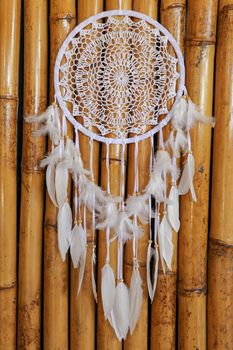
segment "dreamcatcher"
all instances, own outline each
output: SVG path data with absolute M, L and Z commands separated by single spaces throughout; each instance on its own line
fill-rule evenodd
M 42 168 L 47 166 L 46 175 L 47 190 L 52 201 L 58 209 L 57 226 L 59 248 L 63 261 L 69 249 L 75 269 L 79 267 L 79 291 L 81 286 L 85 268 L 87 239 L 86 238 L 86 210 L 92 212 L 92 229 L 106 230 L 106 262 L 102 269 L 101 294 L 105 319 L 109 320 L 119 340 L 125 339 L 129 328 L 132 335 L 139 318 L 142 299 L 142 283 L 137 253 L 139 240 L 143 232 L 140 223 L 151 225 L 147 259 L 147 284 L 151 302 L 155 296 L 159 258 L 163 269 L 171 269 L 173 251 L 172 230 L 178 231 L 180 226 L 179 217 L 179 196 L 191 191 L 192 199 L 197 201 L 193 184 L 194 170 L 194 160 L 191 148 L 190 129 L 196 122 L 213 123 L 213 118 L 206 118 L 188 97 L 185 87 L 185 74 L 183 58 L 177 43 L 168 31 L 153 19 L 141 13 L 119 9 L 101 13 L 86 20 L 77 26 L 68 36 L 61 47 L 56 60 L 54 77 L 55 95 L 55 102 L 40 116 L 28 117 L 27 121 L 41 124 L 34 136 L 49 134 L 52 142 L 52 151 L 41 163 Z M 93 140 L 106 143 L 106 166 L 108 181 L 106 192 L 94 183 L 92 159 Z M 119 197 L 111 195 L 109 164 L 109 150 L 112 144 L 121 144 L 121 192 Z M 139 193 L 138 158 L 138 142 L 151 138 L 150 175 L 148 184 L 144 190 Z M 134 143 L 134 194 L 125 199 L 124 182 L 124 156 L 126 148 L 129 143 Z M 132 240 L 133 252 L 133 267 L 130 287 L 126 286 L 123 279 L 123 253 L 124 245 L 127 240 Z M 84 169 L 79 146 L 79 131 L 90 137 L 90 169 Z M 118 269 L 116 279 L 111 266 L 109 250 L 111 242 L 118 239 Z M 68 182 L 70 174 L 73 180 L 74 194 L 74 203 L 72 212 L 67 197 Z M 97 301 L 95 277 L 95 248 L 93 236 L 92 273 L 92 288 Z M 67 138 L 66 119 L 74 126 L 75 140 Z M 186 157 L 181 177 L 176 162 L 181 153 Z M 171 122 L 169 139 L 163 140 L 163 127 Z M 153 278 L 150 270 L 153 261 Z M 81 206 L 84 212 L 82 220 Z

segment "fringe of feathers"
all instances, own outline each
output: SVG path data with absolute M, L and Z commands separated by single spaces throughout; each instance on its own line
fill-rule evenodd
M 64 115 L 62 123 L 59 109 L 56 103 L 48 107 L 46 111 L 40 115 L 27 117 L 26 121 L 30 123 L 37 123 L 40 127 L 32 133 L 36 136 L 48 134 L 52 142 L 52 149 L 46 158 L 41 161 L 41 167 L 46 167 L 46 181 L 48 193 L 52 202 L 58 209 L 57 227 L 58 235 L 58 246 L 63 262 L 69 249 L 74 268 L 79 268 L 79 278 L 78 293 L 82 284 L 85 268 L 87 248 L 87 236 L 86 229 L 81 220 L 73 220 L 73 216 L 67 197 L 68 183 L 70 174 L 78 191 L 78 206 L 85 206 L 91 213 L 95 212 L 95 229 L 101 230 L 106 229 L 114 231 L 115 236 L 109 240 L 108 244 L 119 237 L 123 244 L 129 240 L 138 240 L 143 234 L 143 229 L 137 225 L 137 218 L 142 225 L 150 224 L 151 216 L 150 201 L 152 197 L 158 211 L 153 217 L 155 227 L 154 234 L 148 243 L 147 262 L 147 283 L 150 298 L 152 302 L 156 291 L 158 271 L 158 261 L 160 260 L 164 272 L 171 269 L 173 252 L 172 231 L 178 232 L 180 227 L 179 212 L 179 196 L 187 194 L 190 190 L 192 200 L 197 201 L 193 182 L 195 171 L 195 162 L 191 147 L 190 129 L 198 122 L 214 125 L 214 118 L 204 116 L 196 105 L 187 97 L 182 97 L 173 108 L 172 124 L 173 128 L 167 141 L 158 149 L 153 160 L 153 165 L 148 184 L 144 190 L 127 198 L 125 204 L 123 198 L 114 196 L 106 192 L 94 183 L 90 171 L 84 168 L 79 148 L 71 139 L 67 138 L 64 123 Z M 115 276 L 108 260 L 102 269 L 101 286 L 101 294 L 105 319 L 109 320 L 119 340 L 125 339 L 128 331 L 132 334 L 139 320 L 142 301 L 142 283 L 138 261 L 134 265 L 129 289 L 121 279 L 115 284 Z M 92 287 L 94 296 L 97 301 L 95 277 L 95 252 L 93 249 L 92 260 Z M 176 164 L 176 160 L 182 154 L 185 161 L 181 175 Z M 172 184 L 168 195 L 167 182 L 169 177 Z M 151 273 L 151 265 L 153 261 L 153 283 Z

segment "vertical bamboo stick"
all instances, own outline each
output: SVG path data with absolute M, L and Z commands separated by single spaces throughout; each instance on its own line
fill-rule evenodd
M 181 198 L 181 229 L 179 235 L 179 317 L 178 331 L 179 349 L 191 349 L 195 348 L 206 349 L 206 270 L 207 248 L 208 222 L 210 148 L 211 146 L 211 127 L 203 125 L 198 125 L 191 133 L 193 152 L 195 159 L 195 173 L 194 184 L 198 198 L 196 203 L 192 202 L 190 193 Z M 188 2 L 187 26 L 186 57 L 186 83 L 189 94 L 193 101 L 198 104 L 206 115 L 212 115 L 213 83 L 215 44 L 217 1 L 210 0 L 206 1 L 197 0 Z
M 103 310 L 101 300 L 98 304 L 97 315 L 97 350 L 106 350 L 111 349 L 118 350 L 122 349 L 122 343 L 118 341 L 113 330 L 108 321 L 104 320 Z M 109 152 L 110 183 L 110 190 L 112 194 L 119 195 L 120 193 L 121 164 L 121 151 L 122 147 L 119 145 L 110 145 Z M 98 283 L 99 293 L 100 295 L 101 275 L 101 270 L 104 265 L 106 256 L 106 251 L 105 232 L 101 231 L 98 237 Z M 101 186 L 106 189 L 107 187 L 107 174 L 105 165 L 106 157 L 106 148 L 104 145 L 102 148 L 101 163 Z M 117 257 L 118 249 L 117 241 L 110 244 L 110 262 L 116 277 L 117 267 Z M 118 0 L 106 0 L 106 6 L 105 10 L 111 10 L 119 8 L 119 4 Z M 126 0 L 122 2 L 122 9 L 132 9 L 132 0 Z M 125 150 L 125 160 L 127 153 Z
M 32 136 L 32 126 L 24 122 L 23 131 L 22 180 L 20 222 L 19 253 L 19 281 L 18 304 L 18 345 L 20 349 L 41 349 L 40 339 L 41 307 L 41 278 L 43 227 L 43 220 L 44 200 L 43 189 L 44 175 L 39 165 L 40 161 L 43 157 L 45 148 L 45 138 L 41 138 L 37 139 Z M 44 0 L 39 0 L 33 1 L 25 0 L 24 5 L 24 17 L 25 15 L 24 27 L 24 116 L 33 115 L 42 112 L 46 108 L 47 100 L 47 2 Z
M 233 278 L 233 271 L 232 267 L 233 255 L 233 222 L 232 218 L 233 206 L 233 190 L 232 185 L 233 181 L 232 162 L 233 136 L 232 132 L 233 108 L 232 94 L 233 88 L 233 0 L 220 0 L 219 7 L 216 71 L 215 108 L 216 124 L 214 132 L 213 166 L 212 183 L 211 222 L 208 264 L 208 350 L 233 349 L 233 338 L 232 334 L 233 324 L 233 288 L 232 284 Z
M 44 349 L 49 350 L 68 349 L 68 339 L 69 335 L 68 326 L 68 261 L 63 263 L 58 250 L 57 239 L 57 210 L 51 202 L 48 195 L 46 195 L 46 203 L 44 241 Z M 53 83 L 53 76 L 54 64 L 57 52 L 65 38 L 74 27 L 76 23 L 76 11 L 75 0 L 69 0 L 65 1 L 59 0 L 51 0 L 50 3 L 50 102 L 52 102 L 54 94 Z M 73 133 L 73 128 L 67 131 L 72 138 Z
M 177 233 L 173 230 L 173 237 L 174 251 L 172 265 L 172 271 L 168 271 L 164 274 L 161 268 L 159 268 L 158 281 L 157 289 L 154 302 L 152 305 L 151 334 L 151 348 L 160 349 L 175 349 L 176 343 L 176 308 L 177 278 L 177 249 L 178 237 Z M 162 0 L 160 9 L 161 19 L 161 24 L 165 26 L 171 33 L 177 41 L 182 51 L 184 51 L 185 14 L 186 0 L 181 0 L 177 2 L 176 0 Z M 170 131 L 170 124 L 164 130 L 164 139 L 168 138 Z
M 83 280 L 82 287 L 78 296 L 77 295 L 78 269 L 74 269 L 71 265 L 71 291 L 70 314 L 70 344 L 71 350 L 80 349 L 87 349 L 94 350 L 95 346 L 96 326 L 95 328 L 96 308 L 95 301 L 93 296 L 91 283 L 92 263 L 91 261 L 92 257 L 92 215 L 87 210 L 87 219 L 86 223 L 87 231 L 87 241 L 88 243 L 85 272 L 85 276 Z M 78 0 L 77 5 L 78 5 L 77 18 L 78 23 L 93 15 L 103 11 L 103 0 L 91 0 L 93 1 Z M 80 148 L 83 162 L 86 169 L 89 169 L 90 161 L 90 155 L 89 138 L 81 133 L 79 134 Z M 99 163 L 99 143 L 94 141 L 93 144 L 93 169 L 95 181 L 98 183 Z
M 16 288 L 17 272 L 16 268 L 17 254 L 17 238 L 16 225 L 17 217 L 16 212 L 17 208 L 16 169 L 16 151 L 17 143 L 16 139 L 17 131 L 18 80 L 19 56 L 20 30 L 20 24 L 21 0 L 13 0 L 10 2 L 6 0 L 0 1 L 0 40 L 1 44 L 0 57 L 0 114 L 1 118 L 0 131 L 1 142 L 0 143 L 0 194 L 1 198 L 0 207 L 0 303 L 0 349 L 8 350 L 15 349 L 16 343 Z
M 124 344 L 124 349 L 128 350 L 133 349 L 147 349 L 148 341 L 148 293 L 146 281 L 146 269 L 147 251 L 149 235 L 149 225 L 143 225 L 144 233 L 139 242 L 138 258 L 140 267 L 140 273 L 143 283 L 143 297 L 141 313 L 137 326 L 132 336 L 129 334 Z M 144 141 L 138 143 L 138 164 L 139 186 L 139 191 L 145 188 L 149 180 L 150 168 L 150 159 L 151 141 L 150 138 Z M 158 2 L 149 0 L 145 1 L 133 0 L 133 9 L 146 14 L 156 19 L 157 19 L 158 6 Z M 133 264 L 132 241 L 128 241 L 126 245 L 124 260 L 124 274 L 127 285 L 130 286 L 130 281 L 132 273 Z M 128 149 L 129 152 L 128 163 L 127 195 L 132 195 L 134 191 L 134 145 L 130 145 Z M 144 132 L 150 128 L 144 128 Z

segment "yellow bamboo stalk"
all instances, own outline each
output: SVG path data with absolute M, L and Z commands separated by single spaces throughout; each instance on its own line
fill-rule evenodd
M 42 259 L 43 225 L 44 195 L 43 196 L 44 180 L 44 175 L 39 165 L 40 161 L 43 157 L 45 148 L 45 138 L 36 139 L 31 134 L 34 127 L 24 122 L 23 131 L 22 179 L 20 221 L 19 254 L 19 280 L 18 303 L 18 345 L 20 349 L 41 349 L 40 339 L 41 309 L 41 281 Z M 24 116 L 33 115 L 41 112 L 45 110 L 47 101 L 47 1 L 43 0 L 39 0 L 33 1 L 25 0 L 24 5 L 24 15 L 25 15 L 24 28 Z
M 177 278 L 177 251 L 178 237 L 177 233 L 173 230 L 173 238 L 174 250 L 172 264 L 172 270 L 168 271 L 164 274 L 160 266 L 159 271 L 157 289 L 151 313 L 152 317 L 151 326 L 151 348 L 160 349 L 174 349 L 176 345 L 176 308 Z M 161 17 L 161 24 L 166 27 L 177 41 L 183 53 L 184 50 L 185 15 L 186 0 L 162 0 L 160 9 Z M 164 139 L 168 138 L 171 128 L 169 124 L 168 126 L 164 128 Z
M 118 350 L 122 349 L 122 343 L 118 341 L 114 331 L 110 325 L 109 322 L 104 319 L 102 304 L 100 299 L 98 304 L 97 313 L 97 350 L 106 350 L 111 349 Z M 119 195 L 120 193 L 121 163 L 120 161 L 121 157 L 121 151 L 122 149 L 120 145 L 111 145 L 109 148 L 109 157 L 110 179 L 110 190 L 112 194 Z M 98 235 L 98 290 L 100 296 L 101 274 L 101 270 L 105 263 L 106 251 L 105 232 L 101 231 Z M 107 187 L 107 176 L 105 164 L 106 156 L 106 148 L 103 144 L 102 150 L 101 161 L 101 186 L 106 189 Z M 118 249 L 117 240 L 110 245 L 110 263 L 117 277 L 117 259 Z M 118 9 L 119 5 L 118 0 L 107 0 L 105 4 L 106 7 L 105 10 L 109 10 Z M 122 2 L 122 8 L 127 9 L 132 9 L 132 0 L 126 0 Z M 125 160 L 127 153 L 125 150 Z
M 141 313 L 137 326 L 132 336 L 129 334 L 124 343 L 124 349 L 128 350 L 135 349 L 147 349 L 148 341 L 148 293 L 146 281 L 146 269 L 147 251 L 150 225 L 143 225 L 144 234 L 143 235 L 139 242 L 138 258 L 140 267 L 140 274 L 143 281 L 143 297 Z M 139 186 L 139 191 L 143 190 L 148 183 L 150 171 L 150 161 L 151 141 L 150 138 L 144 141 L 138 143 L 138 164 Z M 133 10 L 147 14 L 157 20 L 158 6 L 158 1 L 145 0 L 145 1 L 133 0 Z M 130 286 L 130 281 L 132 273 L 133 264 L 132 241 L 126 243 L 126 246 L 124 260 L 124 274 L 127 285 Z M 132 195 L 134 191 L 134 146 L 133 144 L 128 147 L 129 154 L 128 163 L 127 195 Z M 150 127 L 145 127 L 144 132 L 150 129 Z
M 77 296 L 78 277 L 79 271 L 71 266 L 71 290 L 70 313 L 70 344 L 71 350 L 80 349 L 95 349 L 95 335 L 96 326 L 95 328 L 96 308 L 95 301 L 93 296 L 91 282 L 92 264 L 91 260 L 92 256 L 92 215 L 87 210 L 87 218 L 86 222 L 87 232 L 87 241 L 88 243 L 86 260 L 85 275 L 79 295 Z M 102 11 L 103 9 L 103 0 L 91 0 L 93 1 L 78 0 L 77 22 L 79 23 L 89 17 Z M 90 161 L 90 155 L 89 138 L 83 134 L 79 133 L 80 150 L 85 169 L 89 169 Z M 93 144 L 93 169 L 95 181 L 98 183 L 99 163 L 99 143 L 94 141 Z
M 1 44 L 0 57 L 0 117 L 1 115 L 0 134 L 1 139 L 0 146 L 0 194 L 1 198 L 0 211 L 0 311 L 0 349 L 8 350 L 15 349 L 16 343 L 16 288 L 17 272 L 16 268 L 17 254 L 17 237 L 16 226 L 17 216 L 16 212 L 17 208 L 16 170 L 17 128 L 18 87 L 19 50 L 20 36 L 20 24 L 21 0 L 11 0 L 13 1 L 2 0 L 0 3 L 0 40 Z
M 48 195 L 46 195 L 45 227 L 44 228 L 44 349 L 49 350 L 68 349 L 68 340 L 69 336 L 68 325 L 68 259 L 63 263 L 58 250 L 57 239 L 57 210 L 51 202 Z M 62 43 L 68 34 L 74 27 L 76 23 L 76 11 L 75 0 L 69 0 L 65 1 L 59 0 L 51 0 L 50 3 L 50 102 L 52 102 L 54 94 L 53 83 L 53 76 L 54 64 L 57 53 Z M 68 131 L 69 136 L 73 137 L 73 129 L 71 126 Z
M 191 133 L 193 152 L 195 159 L 195 173 L 194 184 L 198 198 L 196 203 L 192 202 L 190 193 L 181 198 L 181 229 L 179 235 L 179 263 L 178 334 L 178 345 L 179 349 L 206 349 L 206 268 L 207 252 L 208 218 L 209 188 L 211 135 L 211 127 L 203 125 L 198 125 Z M 189 94 L 193 101 L 198 104 L 206 115 L 212 115 L 213 86 L 214 66 L 215 44 L 217 1 L 209 0 L 207 1 L 195 0 L 188 1 L 186 48 L 186 83 Z
M 212 184 L 211 218 L 210 239 L 208 259 L 208 350 L 233 349 L 233 343 L 232 331 L 233 327 L 233 288 L 232 284 L 233 278 L 233 271 L 232 267 L 233 255 L 233 224 L 232 219 L 233 201 L 232 182 L 233 184 L 232 159 L 233 140 L 232 129 L 232 114 L 233 108 L 232 97 L 233 81 L 232 77 L 233 57 L 233 0 L 220 0 L 219 6 L 217 52 L 216 65 L 215 107 L 216 125 L 214 131 L 214 138 L 213 161 Z

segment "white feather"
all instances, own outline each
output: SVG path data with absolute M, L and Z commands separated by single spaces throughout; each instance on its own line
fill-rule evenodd
M 157 286 L 158 274 L 158 267 L 159 259 L 158 246 L 156 246 L 153 252 L 155 262 L 154 269 L 154 275 L 153 286 L 153 290 L 151 302 L 153 302 L 153 301 L 155 294 Z
M 154 297 L 156 291 L 158 274 L 158 266 L 159 258 L 158 249 L 157 245 L 155 249 L 151 247 L 150 243 L 148 246 L 147 255 L 147 283 L 149 295 L 152 304 Z M 151 279 L 150 267 L 152 259 L 154 260 L 154 269 L 153 267 L 154 272 L 153 281 L 153 285 Z
M 164 198 L 165 184 L 161 176 L 162 175 L 160 175 L 154 171 L 153 171 L 150 176 L 150 179 L 148 184 L 146 188 L 146 192 L 149 196 L 150 195 L 154 196 L 157 202 L 163 202 Z
M 102 300 L 104 315 L 105 319 L 109 319 L 112 310 L 113 310 L 114 301 L 115 297 L 115 280 L 114 273 L 111 267 L 107 262 L 102 269 L 101 284 L 101 292 Z
M 176 133 L 173 131 L 171 131 L 168 141 L 166 143 L 166 147 L 169 146 L 171 147 L 173 154 L 173 155 L 175 158 L 179 158 L 181 152 L 185 153 L 187 150 L 187 138 L 182 130 L 178 128 L 176 131 Z
M 187 114 L 188 106 L 187 101 L 185 98 L 181 98 L 179 102 L 174 106 L 173 113 L 172 123 L 173 127 L 176 131 L 178 129 L 182 129 L 186 128 L 187 124 Z
M 96 257 L 94 249 L 93 248 L 92 259 L 92 278 L 91 276 L 92 282 L 92 291 L 96 302 L 97 304 L 97 291 L 95 277 L 95 271 L 94 273 L 96 262 Z
M 140 317 L 141 308 L 142 304 L 142 293 L 143 295 L 142 286 L 142 282 L 140 274 L 138 268 L 134 268 L 133 271 L 131 278 L 130 288 L 129 297 L 130 303 L 129 320 L 130 334 L 132 335 L 133 332 Z
M 187 138 L 184 133 L 181 129 L 177 129 L 175 140 L 175 149 L 180 152 L 182 151 L 183 153 L 187 151 L 187 147 L 188 143 Z
M 32 135 L 36 137 L 38 137 L 44 135 L 49 134 L 50 137 L 54 145 L 58 145 L 58 144 L 60 140 L 60 135 L 59 118 L 60 118 L 58 106 L 56 105 L 50 105 L 46 110 L 46 111 L 41 114 L 37 116 L 30 116 L 26 118 L 26 122 L 31 123 L 42 123 L 41 128 L 35 131 L 33 131 Z
M 80 260 L 79 272 L 79 276 L 78 291 L 77 293 L 78 295 L 81 289 L 82 284 L 85 270 L 86 260 L 86 247 L 83 255 Z
M 54 165 L 48 165 L 47 169 L 46 170 L 46 181 L 47 189 L 49 196 L 51 200 L 55 206 L 58 206 L 56 199 L 55 188 L 55 169 Z
M 68 170 L 63 166 L 64 165 L 59 163 L 56 168 L 55 175 L 55 186 L 57 202 L 60 208 L 63 205 L 67 198 L 68 179 Z
M 134 215 L 138 217 L 140 220 L 142 224 L 144 224 L 148 223 L 149 217 L 148 197 L 145 193 L 144 195 L 132 196 L 128 197 L 126 204 L 126 208 L 125 208 L 129 216 L 130 217 Z
M 60 149 L 58 145 L 57 147 L 55 147 L 51 153 L 40 162 L 40 167 L 44 168 L 45 167 L 49 165 L 56 165 L 56 164 L 60 159 Z
M 75 179 L 75 176 L 84 175 L 90 175 L 90 173 L 88 170 L 84 169 L 83 163 L 81 157 L 81 155 L 78 149 L 74 143 L 71 139 L 68 139 L 66 143 L 66 151 L 67 155 L 70 160 L 70 165 L 69 170 L 71 170 L 72 175 Z
M 48 120 L 44 126 L 37 130 L 32 132 L 32 135 L 35 137 L 40 137 L 40 136 L 48 134 L 50 138 L 54 145 L 58 145 L 60 140 L 60 133 L 56 126 L 55 128 L 53 121 Z
M 49 118 L 53 117 L 54 113 L 54 109 L 53 105 L 51 105 L 47 107 L 46 111 L 38 115 L 33 116 L 29 116 L 25 117 L 25 121 L 28 123 L 39 123 L 46 122 L 48 119 Z
M 88 180 L 84 177 L 83 176 L 80 180 L 80 201 L 87 206 L 87 207 L 92 213 L 93 209 L 93 205 L 95 202 L 95 210 L 101 212 L 101 210 L 103 206 L 106 202 L 106 196 L 104 191 L 97 185 L 93 182 Z M 95 201 L 93 201 L 93 194 L 95 197 Z
M 124 283 L 122 282 L 118 282 L 115 292 L 115 297 L 113 309 L 113 314 L 116 326 L 119 331 L 120 336 L 121 335 L 122 339 L 126 339 L 127 334 L 129 326 L 129 294 L 128 289 Z
M 71 236 L 72 218 L 72 213 L 68 202 L 65 202 L 65 203 L 59 211 L 58 214 L 57 222 L 58 238 L 58 245 L 61 256 L 64 262 L 65 258 L 67 252 L 69 248 Z
M 164 173 L 167 173 L 172 175 L 172 176 L 175 180 L 178 179 L 178 178 L 180 174 L 179 170 L 176 165 L 177 164 L 173 164 L 171 157 L 168 151 L 164 150 L 158 150 L 156 154 L 155 161 L 155 167 L 154 171 L 160 175 Z
M 193 200 L 196 201 L 196 196 L 194 187 L 193 183 L 193 179 L 195 170 L 195 161 L 193 155 L 190 153 L 189 153 L 182 173 L 180 181 L 179 180 L 178 191 L 179 195 L 183 195 L 187 193 L 190 189 Z
M 150 269 L 151 262 L 153 255 L 153 247 L 152 249 L 151 244 L 148 244 L 147 255 L 147 284 L 149 296 L 152 301 L 153 291 L 153 290 L 151 278 L 151 267 Z
M 213 128 L 215 124 L 215 118 L 211 117 L 208 117 L 204 116 L 199 107 L 196 105 L 189 99 L 188 101 L 188 105 L 187 120 L 188 120 L 187 129 L 189 129 L 193 127 L 196 122 L 202 122 L 200 123 L 211 124 Z
M 178 190 L 176 186 L 172 186 L 170 191 L 168 204 L 167 207 L 168 220 L 172 227 L 176 232 L 178 232 L 180 227 L 179 212 L 179 195 Z
M 172 230 L 172 229 L 167 219 L 167 215 L 165 214 L 159 226 L 158 233 L 158 238 L 160 253 L 161 261 L 164 273 L 165 271 L 165 267 L 164 262 L 166 262 L 166 264 L 169 270 L 171 270 L 171 266 L 173 253 Z
M 139 238 L 143 235 L 143 231 L 141 227 L 137 226 L 135 226 L 133 222 L 129 217 L 127 213 L 127 212 L 124 211 L 119 213 L 119 218 L 115 228 L 115 231 L 119 237 L 122 237 L 124 243 L 128 240 L 133 238 L 133 236 L 137 238 Z
M 101 230 L 106 228 L 107 227 L 111 228 L 116 226 L 119 215 L 119 212 L 117 208 L 115 203 L 111 202 L 106 202 L 101 211 L 97 216 L 97 219 L 98 223 L 96 227 L 97 229 Z
M 120 331 L 117 326 L 116 323 L 114 315 L 113 310 L 112 310 L 109 317 L 108 316 L 108 320 L 111 326 L 114 330 L 117 338 L 118 338 L 119 341 L 122 341 L 123 337 L 121 333 L 120 332 Z
M 71 240 L 70 251 L 71 257 L 73 264 L 74 268 L 77 268 L 80 263 L 81 263 L 81 259 L 82 259 L 85 253 L 86 249 L 86 235 L 84 230 L 81 224 L 75 224 L 75 226 L 73 228 L 71 235 Z

